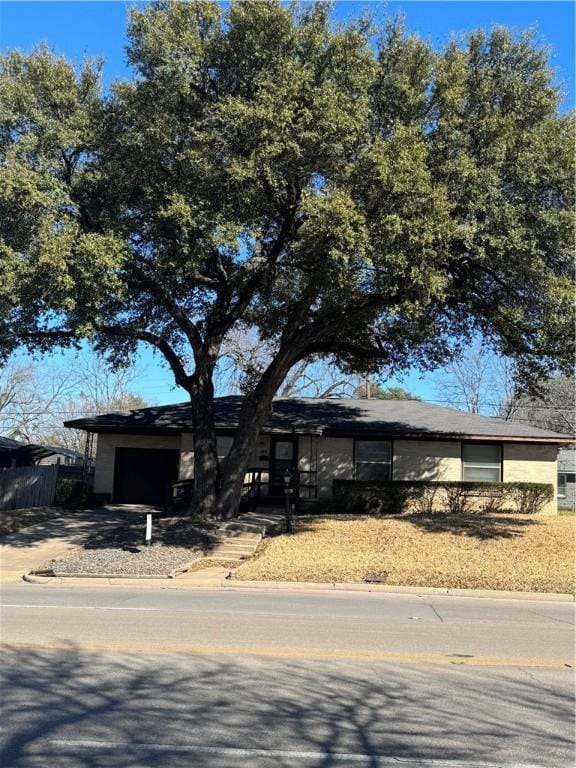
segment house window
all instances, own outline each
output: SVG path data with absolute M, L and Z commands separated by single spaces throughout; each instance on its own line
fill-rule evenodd
M 362 481 L 378 481 L 391 479 L 391 467 L 392 453 L 391 442 L 371 440 L 369 441 L 355 440 L 355 479 Z
M 464 443 L 462 451 L 463 461 L 463 480 L 477 482 L 501 482 L 501 446 L 497 444 L 479 443 Z
M 558 475 L 558 498 L 566 498 L 567 494 L 567 484 L 574 484 L 576 480 L 576 473 L 572 473 L 560 472 Z

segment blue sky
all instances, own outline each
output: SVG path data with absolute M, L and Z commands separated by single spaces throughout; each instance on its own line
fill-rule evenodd
M 368 10 L 378 18 L 403 12 L 408 29 L 429 39 L 437 47 L 444 45 L 451 37 L 479 27 L 489 28 L 492 24 L 504 24 L 517 29 L 534 28 L 541 43 L 551 47 L 551 62 L 565 93 L 563 110 L 574 107 L 574 48 L 575 5 L 571 2 L 529 0 L 480 2 L 456 0 L 442 2 L 417 0 L 413 2 L 335 2 L 334 19 L 342 21 L 356 17 L 364 10 Z M 105 58 L 105 82 L 129 76 L 124 54 L 126 19 L 131 2 L 33 2 L 0 0 L 0 48 L 18 48 L 27 52 L 40 42 L 46 42 L 53 50 L 79 62 L 85 56 Z M 184 393 L 173 388 L 170 375 L 150 353 L 144 352 L 141 361 L 146 371 L 136 388 L 147 399 L 156 403 L 164 403 L 184 398 Z M 401 383 L 426 399 L 438 398 L 437 387 L 429 376 L 423 378 L 411 371 Z

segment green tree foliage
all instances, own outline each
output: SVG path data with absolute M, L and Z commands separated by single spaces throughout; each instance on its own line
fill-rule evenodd
M 87 62 L 81 69 L 41 48 L 28 56 L 9 51 L 0 62 L 0 345 L 6 354 L 19 345 L 42 350 L 88 338 L 121 366 L 142 342 L 153 346 L 171 367 L 177 384 L 189 392 L 195 421 L 196 505 L 202 512 L 227 515 L 236 509 L 245 469 L 274 394 L 294 364 L 311 357 L 336 357 L 344 369 L 368 373 L 384 366 L 393 373 L 414 364 L 425 370 L 448 360 L 459 342 L 478 332 L 515 361 L 525 380 L 561 368 L 573 358 L 566 340 L 572 338 L 573 119 L 558 113 L 559 95 L 543 52 L 527 34 L 516 38 L 506 29 L 475 33 L 439 52 L 392 21 L 375 47 L 371 27 L 362 20 L 335 29 L 324 4 L 286 6 L 275 0 L 244 0 L 223 9 L 214 2 L 154 2 L 130 13 L 127 50 L 134 77 L 101 94 L 98 63 Z M 214 368 L 224 339 L 239 325 L 256 329 L 275 352 L 245 403 L 232 450 L 221 468 L 221 485 L 216 492 L 217 461 L 212 413 Z
M 353 397 L 362 399 L 366 398 L 384 400 L 421 400 L 420 397 L 402 387 L 397 386 L 389 387 L 382 387 L 381 385 L 369 382 L 367 388 L 366 384 L 360 385 L 354 390 Z

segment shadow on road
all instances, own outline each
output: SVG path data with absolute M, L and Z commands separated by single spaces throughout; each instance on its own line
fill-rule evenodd
M 342 753 L 366 755 L 365 765 L 379 767 L 379 756 L 452 760 L 492 760 L 513 754 L 515 761 L 558 766 L 570 763 L 572 710 L 571 696 L 533 677 L 491 670 L 473 671 L 464 667 L 395 667 L 390 665 L 330 663 L 318 661 L 245 659 L 173 655 L 108 655 L 80 652 L 71 645 L 69 651 L 32 651 L 13 648 L 5 651 L 3 683 L 3 746 L 0 752 L 0 765 L 12 768 L 104 768 L 189 768 L 193 766 L 273 766 L 277 768 L 347 766 Z M 314 752 L 317 756 L 301 760 L 284 754 L 267 757 L 234 756 L 217 749 L 245 748 Z M 214 752 L 156 751 L 146 748 L 105 749 L 111 743 L 209 746 Z M 69 746 L 53 742 L 70 740 L 89 741 L 97 744 Z

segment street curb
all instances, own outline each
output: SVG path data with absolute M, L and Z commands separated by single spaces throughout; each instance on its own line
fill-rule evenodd
M 521 592 L 500 590 L 479 590 L 459 588 L 389 585 L 354 583 L 277 582 L 273 581 L 243 581 L 232 579 L 223 580 L 223 586 L 230 588 L 265 590 L 316 591 L 372 592 L 405 595 L 435 595 L 459 597 L 471 597 L 481 599 L 499 599 L 533 601 L 568 602 L 576 602 L 576 595 L 556 593 Z
M 310 592 L 314 591 L 374 593 L 422 596 L 430 595 L 484 599 L 498 599 L 571 603 L 576 602 L 576 595 L 556 593 L 518 592 L 499 590 L 479 590 L 456 588 L 404 586 L 350 583 L 283 582 L 267 581 L 243 581 L 227 578 L 215 579 L 215 584 L 183 582 L 176 578 L 130 577 L 75 577 L 41 576 L 26 572 L 22 577 L 25 582 L 36 584 L 61 584 L 67 586 L 115 586 L 154 587 L 184 590 L 206 589 L 235 590 Z

